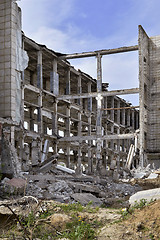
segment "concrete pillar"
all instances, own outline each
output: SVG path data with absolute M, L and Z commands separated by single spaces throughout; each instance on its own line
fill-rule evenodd
M 125 126 L 125 117 L 126 113 L 125 115 L 125 109 L 120 110 L 122 111 L 122 125 Z M 125 107 L 125 104 L 122 106 Z
M 91 174 L 93 171 L 93 162 L 91 150 L 92 141 L 90 139 L 88 142 L 88 174 Z M 88 136 L 91 136 L 91 113 L 88 118 Z
M 70 83 L 70 69 L 71 68 L 67 69 L 66 76 L 66 95 L 69 95 L 70 93 L 70 88 L 71 90 Z
M 137 112 L 135 112 L 136 116 L 136 129 L 140 128 L 139 127 L 139 113 Z
M 102 99 L 103 97 L 101 96 L 102 86 L 102 73 L 101 60 L 102 56 L 98 53 L 97 58 L 97 92 L 98 94 L 96 98 L 97 102 L 97 112 L 96 129 L 97 140 L 96 144 L 97 148 L 96 150 L 97 166 L 97 171 L 99 171 L 102 164 L 102 157 L 101 153 L 102 143 L 101 137 L 102 135 L 102 117 L 101 113 L 102 103 Z
M 42 65 L 42 51 L 38 51 L 37 56 L 38 54 L 37 58 L 38 56 L 37 61 L 37 87 L 41 89 L 43 88 L 43 80 Z
M 52 65 L 52 70 L 50 74 L 50 90 L 53 94 L 57 96 L 58 94 L 59 96 L 59 76 L 57 72 L 57 59 L 54 59 Z
M 80 94 L 82 93 L 81 78 L 81 74 L 79 74 L 78 78 L 78 82 L 77 93 Z M 82 105 L 82 99 L 79 99 L 77 100 L 79 105 Z
M 30 107 L 29 111 L 30 115 L 30 131 L 34 131 L 34 109 L 36 108 Z
M 120 110 L 121 109 L 117 110 L 117 124 L 120 125 Z M 120 100 L 117 100 L 117 108 L 120 108 Z
M 58 133 L 57 118 L 58 117 L 57 114 L 57 102 L 55 98 L 55 101 L 53 105 L 54 109 L 54 112 L 52 114 L 52 135 L 56 135 L 57 137 Z
M 111 134 L 114 134 L 114 110 L 111 110 L 111 113 L 110 118 L 112 122 L 111 130 Z M 114 108 L 114 96 L 112 96 L 111 99 L 111 108 Z M 110 146 L 113 151 L 114 151 L 114 140 L 111 140 L 111 142 Z
M 42 64 L 42 51 L 38 51 L 37 54 L 37 87 L 41 89 L 43 88 L 43 81 Z M 42 137 L 43 131 L 43 124 L 42 107 L 42 91 L 40 91 L 38 98 L 38 106 L 39 106 L 37 110 L 38 110 L 37 118 L 38 122 L 38 132 Z M 40 156 L 41 158 L 42 150 L 42 146 L 43 148 L 42 144 L 43 140 L 41 137 L 40 142 Z
M 104 156 L 103 163 L 106 170 L 107 165 L 108 153 L 108 141 L 106 140 L 103 141 Z M 106 110 L 104 110 L 105 121 L 104 126 L 104 135 L 107 135 L 108 134 L 107 130 L 107 128 L 108 130 L 107 125 L 108 111 Z M 104 100 L 104 109 L 107 109 L 108 104 L 107 103 L 107 97 L 105 97 Z
M 135 110 L 133 110 L 131 111 L 132 121 L 132 127 L 134 131 L 135 128 Z
M 70 137 L 70 128 L 71 130 L 70 121 L 70 106 L 67 106 L 66 111 L 66 120 L 65 125 L 66 123 L 66 129 L 65 136 Z M 67 167 L 71 168 L 70 167 L 70 143 L 67 143 Z
M 88 111 L 90 111 L 91 113 L 92 109 L 92 97 L 91 97 L 89 98 L 88 99 Z M 89 82 L 88 85 L 88 93 L 91 93 L 91 82 Z
M 33 139 L 32 143 L 31 152 L 32 166 L 35 166 L 39 163 L 40 159 L 39 146 L 39 142 L 38 141 Z
M 77 173 L 80 174 L 81 174 L 81 157 L 82 153 L 81 149 L 82 149 L 81 143 L 82 143 L 80 139 L 78 149 L 78 158 L 77 169 Z M 81 137 L 82 133 L 81 135 L 82 128 L 81 113 L 80 109 L 78 112 L 78 136 Z
M 130 109 L 127 109 L 127 127 L 130 127 Z

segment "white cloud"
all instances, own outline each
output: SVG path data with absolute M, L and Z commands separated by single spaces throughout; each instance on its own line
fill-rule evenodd
M 27 34 L 31 34 L 35 32 L 40 27 L 44 27 L 51 26 L 55 28 L 61 25 L 72 13 L 74 4 L 74 0 L 60 0 L 62 1 L 56 0 L 23 0 L 19 2 L 18 3 L 22 10 L 23 28 L 27 33 Z
M 68 22 L 63 28 L 63 23 L 67 20 L 74 10 L 75 0 L 51 0 L 53 1 L 45 0 L 22 0 L 19 4 L 22 8 L 22 13 L 24 25 L 23 29 L 26 35 L 39 43 L 44 44 L 49 48 L 57 52 L 68 53 L 88 51 L 107 48 L 112 48 L 127 45 L 132 45 L 137 44 L 137 40 L 138 36 L 133 38 L 128 38 L 125 28 L 113 33 L 106 37 L 101 38 L 90 33 L 84 33 L 82 26 L 77 26 L 72 22 Z M 132 53 L 122 54 L 103 56 L 103 82 L 109 82 L 110 90 L 127 88 L 138 87 L 138 59 L 136 54 Z M 96 78 L 96 58 L 89 58 L 85 59 L 73 60 L 70 62 L 78 69 L 80 69 L 95 78 Z M 126 28 L 132 27 L 130 25 Z M 84 18 L 86 17 L 84 13 Z M 137 24 L 136 27 L 138 29 Z

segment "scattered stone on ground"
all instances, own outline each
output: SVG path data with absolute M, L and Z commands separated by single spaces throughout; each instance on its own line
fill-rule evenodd
M 129 202 L 132 206 L 133 205 L 137 202 L 140 202 L 141 199 L 144 199 L 148 201 L 149 202 L 153 200 L 157 200 L 160 199 L 160 188 L 154 188 L 156 189 L 152 189 L 141 191 L 140 191 L 136 193 L 130 197 Z
M 129 197 L 138 191 L 143 190 L 141 187 L 136 184 L 132 186 L 130 183 L 118 182 L 114 182 L 111 177 L 100 178 L 99 176 L 81 176 L 71 175 L 66 173 L 62 173 L 56 169 L 55 171 L 50 174 L 45 174 L 41 173 L 33 175 L 31 174 L 24 174 L 23 179 L 21 177 L 16 184 L 23 182 L 22 188 L 19 187 L 18 189 L 22 190 L 17 192 L 22 196 L 24 195 L 36 197 L 38 199 L 55 200 L 64 203 L 70 203 L 79 201 L 72 197 L 73 194 L 84 194 L 89 193 L 99 200 L 100 204 L 104 204 L 107 206 L 117 206 L 123 207 L 128 206 L 128 201 Z M 12 196 L 15 191 L 15 186 L 12 188 L 8 188 L 8 182 L 12 183 L 16 180 L 12 179 L 6 179 L 6 178 L 1 181 L 0 186 L 0 190 L 1 194 L 0 198 L 1 200 L 6 199 L 11 197 L 16 198 L 17 195 Z M 114 202 L 109 200 L 114 199 Z
M 71 217 L 63 213 L 64 214 L 56 213 L 52 215 L 50 221 L 51 221 L 51 225 L 54 226 L 57 230 L 59 229 L 63 229 L 61 230 L 65 229 L 66 223 L 71 221 Z
M 85 206 L 89 203 L 91 203 L 92 206 L 101 206 L 103 202 L 101 200 L 90 193 L 75 193 L 71 195 L 71 199 L 72 198 L 77 202 L 78 202 L 83 205 Z

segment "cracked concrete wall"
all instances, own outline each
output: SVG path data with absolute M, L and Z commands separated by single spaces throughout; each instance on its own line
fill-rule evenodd
M 20 49 L 22 48 L 21 23 L 21 11 L 17 4 L 11 0 L 1 0 L 0 3 L 0 76 L 1 74 L 0 83 L 0 117 L 9 118 L 20 123 L 21 117 L 20 107 L 21 103 L 21 73 L 27 65 L 27 56 Z M 23 60 L 22 62 L 23 57 L 25 60 L 22 66 Z
M 160 119 L 160 77 L 159 65 L 160 47 L 160 36 L 148 37 L 143 28 L 139 25 L 139 73 L 140 95 L 140 156 L 142 165 L 144 165 L 146 158 L 148 163 L 154 163 L 156 167 L 159 167 L 160 161 Z

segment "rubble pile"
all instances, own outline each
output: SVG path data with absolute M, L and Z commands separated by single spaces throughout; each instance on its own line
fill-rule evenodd
M 98 176 L 88 176 L 86 175 L 78 176 L 74 174 L 63 173 L 57 170 L 51 173 L 28 174 L 23 174 L 23 177 L 19 178 L 12 179 L 12 180 L 5 178 L 1 181 L 0 186 L 0 191 L 4 193 L 1 195 L 1 199 L 10 198 L 11 195 L 23 195 L 36 197 L 38 199 L 55 200 L 64 203 L 68 203 L 79 202 L 84 205 L 91 201 L 94 205 L 100 205 L 104 204 L 107 206 L 114 206 L 118 203 L 120 206 L 124 206 L 128 205 L 128 201 L 129 197 L 138 191 L 143 189 L 137 185 L 132 186 L 131 184 L 127 183 L 118 182 L 114 182 L 112 178 L 108 177 L 102 178 Z

